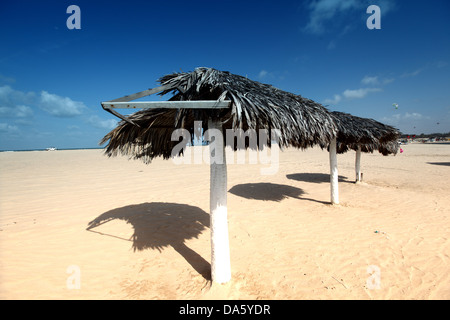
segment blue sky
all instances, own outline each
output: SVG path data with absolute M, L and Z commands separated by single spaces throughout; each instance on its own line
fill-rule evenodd
M 329 108 L 375 119 L 395 126 L 405 133 L 450 132 L 450 2 L 446 0 L 412 1 L 389 0 L 231 1 L 101 1 L 50 1 L 1 1 L 0 9 L 0 150 L 38 149 L 53 146 L 60 148 L 90 148 L 98 146 L 98 141 L 118 123 L 116 118 L 102 110 L 100 102 L 154 87 L 158 78 L 166 74 L 179 71 L 191 71 L 197 67 L 211 67 L 242 75 L 315 100 Z M 378 5 L 381 11 L 381 29 L 368 30 L 366 22 L 371 15 L 365 12 L 369 5 Z M 65 12 L 72 3 L 81 9 L 81 29 L 67 29 L 66 22 L 71 14 Z M 396 110 L 392 103 L 399 103 Z

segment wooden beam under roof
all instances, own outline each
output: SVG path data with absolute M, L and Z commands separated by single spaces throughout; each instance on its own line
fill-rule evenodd
M 101 103 L 104 108 L 125 109 L 134 109 L 138 108 L 147 109 L 157 109 L 161 108 L 170 109 L 225 109 L 230 107 L 231 101 L 227 100 L 223 101 L 211 100 L 203 100 L 199 101 L 144 101 L 140 102 L 120 101 L 116 102 L 112 101 L 103 102 Z

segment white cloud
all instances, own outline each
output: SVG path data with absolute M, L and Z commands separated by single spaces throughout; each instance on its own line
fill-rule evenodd
M 335 94 L 333 98 L 334 99 L 326 99 L 322 102 L 325 104 L 338 104 L 343 98 L 350 99 L 361 99 L 368 95 L 369 93 L 382 91 L 382 89 L 380 88 L 359 88 L 361 89 L 352 90 L 348 89 L 346 90 L 341 94 Z
M 54 116 L 63 117 L 71 117 L 80 115 L 88 108 L 81 102 L 75 101 L 68 97 L 64 97 L 53 94 L 43 90 L 40 95 L 37 95 L 33 92 L 26 92 L 13 89 L 10 85 L 0 86 L 0 116 L 4 117 L 21 119 L 30 118 L 34 115 L 33 107 L 39 107 L 43 110 Z
M 407 119 L 419 120 L 424 118 L 425 117 L 421 114 L 417 113 L 405 113 L 404 118 Z
M 19 130 L 17 126 L 13 126 L 6 123 L 0 123 L 0 131 L 1 133 L 14 134 L 19 132 Z
M 324 104 L 338 104 L 342 99 L 342 97 L 340 95 L 336 94 L 333 99 L 326 99 L 324 100 Z
M 397 9 L 397 5 L 395 1 L 391 0 L 378 0 L 372 1 L 374 0 L 370 0 L 365 3 L 367 3 L 366 7 L 370 4 L 378 5 L 379 6 L 383 16 L 384 16 L 388 13 Z
M 13 118 L 25 118 L 33 116 L 33 110 L 29 106 L 25 105 L 33 102 L 35 95 L 33 92 L 28 92 L 28 93 L 16 90 L 7 85 L 0 87 L 0 116 L 4 117 Z
M 386 85 L 393 82 L 396 79 L 392 78 L 387 78 L 381 79 L 377 76 L 368 76 L 366 75 L 361 81 L 362 84 L 372 86 L 382 85 Z
M 33 111 L 30 107 L 23 105 L 17 105 L 15 109 L 15 116 L 19 118 L 27 118 L 32 116 L 33 115 Z
M 361 79 L 361 83 L 370 87 L 366 87 L 357 89 L 348 89 L 339 94 L 335 94 L 332 99 L 329 98 L 322 101 L 326 104 L 337 104 L 344 99 L 361 99 L 365 97 L 370 93 L 379 92 L 384 91 L 380 87 L 388 84 L 396 80 L 392 78 L 382 78 L 378 76 L 373 76 L 367 75 Z
M 32 92 L 24 92 L 17 90 L 14 89 L 8 85 L 3 85 L 5 86 L 0 87 L 0 106 L 2 107 L 6 107 L 10 108 L 18 104 L 29 104 L 33 102 L 35 98 L 35 94 Z
M 47 91 L 42 91 L 39 104 L 42 109 L 52 115 L 59 117 L 72 117 L 77 116 L 82 114 L 86 107 L 82 102 L 75 101 L 67 97 L 62 97 L 55 94 L 48 93 Z
M 348 89 L 343 92 L 343 96 L 346 98 L 351 99 L 359 99 L 363 98 L 368 94 L 372 92 L 378 92 L 383 90 L 379 88 L 359 88 L 361 89 L 351 90 Z
M 430 116 L 426 116 L 415 112 L 411 113 L 405 112 L 407 113 L 398 113 L 394 114 L 391 116 L 382 118 L 381 121 L 391 125 L 404 125 L 406 124 L 411 125 L 411 121 L 416 120 L 426 121 L 430 121 L 431 117 Z
M 386 116 L 381 119 L 381 122 L 391 125 L 398 125 L 400 120 L 401 116 L 400 114 L 395 114 L 389 117 L 386 117 Z
M 315 1 L 311 1 L 307 8 L 311 11 L 310 12 L 309 20 L 303 31 L 305 31 L 314 34 L 320 34 L 324 33 L 325 29 L 325 23 L 331 20 L 338 14 L 360 7 L 360 3 L 356 0 L 319 0 Z
M 2 117 L 17 118 L 25 118 L 30 117 L 33 115 L 33 111 L 30 107 L 23 105 L 19 105 L 17 106 L 13 106 L 9 107 L 5 106 L 0 106 L 0 116 Z
M 265 78 L 268 74 L 269 73 L 265 70 L 261 70 L 258 75 L 258 76 L 260 79 Z
M 326 25 L 331 21 L 334 25 L 328 29 L 335 31 L 340 23 L 337 26 L 335 20 L 344 14 L 353 13 L 353 20 L 360 21 L 361 17 L 366 18 L 366 10 L 369 5 L 377 5 L 380 7 L 383 17 L 388 13 L 396 9 L 396 4 L 394 0 L 316 0 L 311 0 L 306 6 L 309 12 L 309 19 L 307 25 L 302 29 L 306 32 L 319 35 L 324 33 L 327 29 Z
M 117 125 L 118 123 L 119 122 L 113 119 L 102 119 L 99 117 L 95 115 L 90 117 L 87 120 L 88 123 L 97 128 L 103 129 L 110 130 L 114 129 Z
M 421 68 L 411 72 L 407 72 L 401 75 L 402 78 L 413 77 L 414 77 L 420 74 L 424 69 L 425 68 Z
M 376 76 L 372 77 L 370 76 L 366 76 L 361 80 L 361 84 L 362 83 L 366 85 L 378 85 L 379 83 L 378 77 Z

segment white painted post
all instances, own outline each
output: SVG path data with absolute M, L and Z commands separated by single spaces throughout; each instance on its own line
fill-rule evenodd
M 356 178 L 356 182 L 360 182 L 362 181 L 361 170 L 361 164 L 360 166 L 361 160 L 361 146 L 358 146 L 358 148 L 356 152 L 355 166 Z
M 230 256 L 228 230 L 227 211 L 227 168 L 225 152 L 225 143 L 221 123 L 210 119 L 208 122 L 208 130 L 213 129 L 219 130 L 222 134 L 219 136 L 215 135 L 215 139 L 222 139 L 215 142 L 213 148 L 210 144 L 210 223 L 211 237 L 211 273 L 212 281 L 223 284 L 231 280 Z M 217 152 L 222 152 L 220 163 L 215 163 L 218 159 Z M 214 158 L 211 154 L 215 152 Z
M 331 198 L 331 203 L 334 204 L 339 204 L 338 178 L 337 157 L 336 137 L 331 142 L 329 147 L 330 167 L 330 176 Z

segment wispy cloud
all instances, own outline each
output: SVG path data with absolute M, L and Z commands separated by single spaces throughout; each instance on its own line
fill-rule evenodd
M 344 99 L 350 100 L 351 99 L 360 99 L 364 98 L 370 93 L 379 92 L 383 90 L 380 88 L 360 88 L 358 89 L 348 89 L 344 91 L 340 94 L 335 94 L 333 98 L 331 99 L 327 99 L 323 100 L 324 104 L 330 104 L 334 105 L 339 103 L 340 102 Z
M 115 128 L 116 127 L 118 122 L 116 120 L 112 119 L 102 119 L 99 117 L 95 115 L 94 116 L 88 117 L 86 121 L 86 122 L 95 127 L 101 129 L 111 130 Z
M 394 0 L 316 0 L 312 0 L 305 6 L 309 13 L 307 25 L 303 27 L 303 31 L 312 34 L 320 35 L 329 30 L 336 30 L 335 20 L 339 17 L 349 14 L 354 14 L 352 21 L 357 17 L 365 17 L 367 7 L 370 5 L 378 5 L 380 8 L 384 16 L 395 9 L 396 5 Z M 329 22 L 333 22 L 333 28 L 328 28 Z M 349 30 L 350 26 L 347 22 L 347 26 L 343 29 Z M 335 46 L 335 44 L 330 43 L 329 48 Z M 360 21 L 360 18 L 357 18 L 356 21 Z M 343 21 L 349 19 L 341 19 Z
M 47 91 L 43 91 L 39 94 L 17 90 L 8 85 L 0 86 L 0 117 L 8 120 L 1 124 L 0 131 L 3 134 L 18 134 L 22 128 L 22 125 L 28 126 L 33 125 L 33 116 L 39 111 L 55 117 L 64 118 L 73 118 L 75 123 L 69 125 L 68 129 L 72 131 L 78 130 L 83 123 L 95 128 L 106 130 L 112 130 L 117 124 L 117 120 L 113 119 L 103 118 L 93 114 L 85 104 L 80 101 L 76 101 L 71 98 L 58 95 Z
M 334 95 L 333 99 L 325 99 L 324 102 L 326 104 L 330 104 L 335 105 L 333 104 L 338 104 L 342 99 L 341 95 L 337 94 L 335 95 Z
M 289 73 L 289 71 L 285 70 L 284 72 L 276 71 L 272 72 L 262 69 L 258 74 L 258 76 L 257 76 L 260 81 L 281 81 L 285 79 L 285 78 Z
M 339 103 L 344 99 L 350 100 L 355 99 L 361 99 L 365 98 L 368 94 L 383 91 L 383 89 L 381 88 L 369 88 L 365 87 L 367 88 L 351 89 L 347 89 L 340 94 L 335 94 L 332 99 L 329 98 L 324 100 L 323 103 L 329 105 L 335 105 Z
M 346 98 L 351 99 L 359 99 L 363 98 L 372 92 L 378 92 L 383 90 L 380 88 L 359 88 L 361 89 L 351 90 L 348 89 L 343 92 L 343 96 Z
M 30 107 L 23 105 L 15 105 L 13 106 L 0 106 L 0 115 L 1 117 L 10 118 L 27 118 L 32 116 L 33 115 L 33 111 Z
M 2 75 L 1 73 L 0 76 L 0 83 L 9 83 L 11 84 L 15 82 L 16 80 L 14 78 Z
M 0 87 L 0 116 L 7 118 L 22 118 L 31 117 L 33 114 L 33 109 L 27 105 L 34 103 L 35 95 L 33 92 L 24 92 L 14 89 L 8 85 Z
M 439 61 L 437 62 L 436 63 L 436 67 L 439 68 L 443 68 L 448 66 L 449 64 L 448 62 L 444 61 Z
M 10 106 L 11 106 L 17 103 L 25 104 L 29 104 L 30 103 L 34 100 L 35 96 L 36 95 L 32 92 L 24 92 L 17 90 L 13 89 L 12 87 L 8 85 L 3 85 L 5 86 L 0 87 L 0 105 L 5 106 L 5 105 Z
M 339 94 L 335 94 L 332 99 L 329 98 L 322 101 L 326 104 L 330 104 L 334 105 L 339 103 L 344 99 L 360 99 L 364 98 L 369 94 L 383 91 L 382 87 L 396 80 L 393 78 L 384 78 L 379 76 L 367 75 L 362 78 L 360 82 L 365 86 L 357 89 L 347 89 L 343 91 L 343 92 Z
M 361 81 L 362 84 L 369 85 L 378 85 L 379 83 L 378 77 L 376 76 L 373 77 L 369 76 L 365 76 Z
M 46 91 L 42 91 L 40 97 L 39 106 L 45 111 L 54 116 L 61 117 L 72 117 L 81 115 L 87 107 L 81 102 L 75 101 L 68 97 L 64 97 L 52 94 Z
M 387 117 L 382 117 L 381 121 L 386 123 L 387 124 L 396 126 L 407 125 L 411 126 L 411 124 L 414 124 L 414 121 L 427 121 L 431 120 L 431 117 L 415 112 L 407 112 L 405 113 L 397 113 Z
M 417 69 L 411 72 L 406 72 L 404 73 L 399 77 L 403 78 L 414 77 L 418 75 L 425 70 L 423 69 L 425 68 L 419 68 L 421 69 Z
M 440 60 L 438 61 L 429 62 L 425 64 L 418 68 L 413 69 L 413 68 L 405 72 L 398 77 L 402 78 L 408 78 L 415 77 L 423 73 L 424 72 L 428 72 L 433 70 L 445 68 L 449 66 L 449 62 Z
M 324 33 L 326 29 L 325 24 L 329 21 L 333 19 L 336 15 L 344 13 L 355 9 L 361 6 L 357 0 L 317 0 L 315 1 L 311 1 L 307 7 L 310 12 L 309 15 L 309 19 L 307 24 L 304 28 L 304 31 L 309 33 L 316 34 L 320 34 Z
M 2 133 L 11 134 L 15 134 L 19 133 L 19 130 L 17 126 L 11 125 L 7 123 L 0 123 L 0 132 Z
M 407 119 L 419 120 L 424 118 L 425 117 L 421 114 L 413 112 L 414 113 L 407 113 L 409 112 L 405 113 L 404 118 Z
M 395 81 L 395 79 L 393 78 L 382 78 L 378 76 L 372 76 L 366 75 L 361 81 L 362 84 L 369 86 L 375 86 L 386 85 Z
M 25 92 L 13 89 L 10 85 L 6 85 L 1 87 L 0 88 L 0 116 L 16 118 L 24 118 L 33 116 L 33 112 L 32 106 L 39 107 L 43 110 L 54 116 L 61 117 L 71 117 L 81 115 L 87 107 L 83 104 L 85 103 L 75 101 L 68 97 L 62 97 L 58 95 L 43 91 L 38 95 L 33 92 Z
M 258 75 L 258 78 L 262 79 L 266 77 L 268 74 L 269 73 L 265 70 L 261 70 Z
M 34 112 L 33 111 L 31 108 L 31 107 L 23 105 L 17 105 L 15 109 L 15 116 L 19 118 L 28 118 L 32 116 Z

